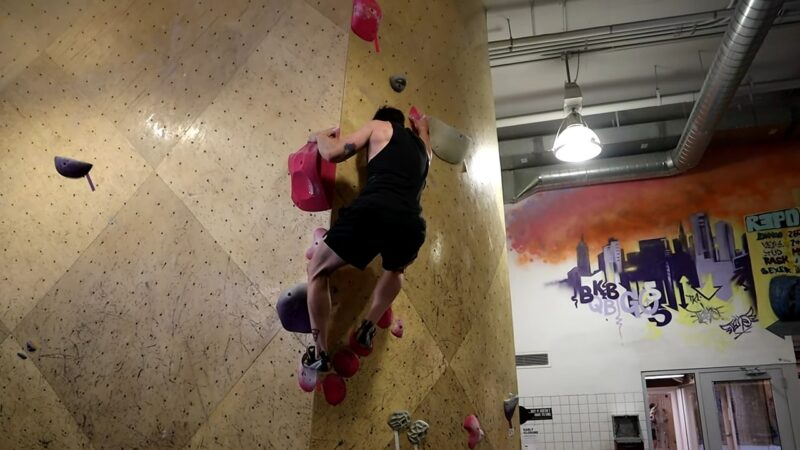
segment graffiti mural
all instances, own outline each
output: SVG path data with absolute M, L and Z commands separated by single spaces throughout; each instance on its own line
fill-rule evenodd
M 707 338 L 735 341 L 744 340 L 760 322 L 756 288 L 765 289 L 754 278 L 753 262 L 778 251 L 760 248 L 751 256 L 745 221 L 746 216 L 765 210 L 787 208 L 800 199 L 800 143 L 756 151 L 749 147 L 731 147 L 722 152 L 711 152 L 698 170 L 678 177 L 586 187 L 538 193 L 506 210 L 507 235 L 513 263 L 520 267 L 533 266 L 531 276 L 539 280 L 542 274 L 550 274 L 540 284 L 548 289 L 548 301 L 569 302 L 575 309 L 592 313 L 621 328 L 629 320 L 641 320 L 658 332 L 650 335 L 656 338 L 679 323 L 681 329 L 696 328 Z M 795 290 L 776 285 L 773 289 L 789 292 L 785 297 L 793 299 Z M 552 298 L 555 292 L 562 292 L 559 300 Z
M 638 241 L 636 248 L 627 252 L 622 247 L 619 240 L 612 238 L 596 254 L 592 253 L 582 236 L 576 247 L 576 264 L 561 282 L 571 287 L 573 291 L 572 300 L 576 307 L 580 304 L 588 304 L 593 311 L 612 316 L 618 311 L 639 317 L 644 316 L 659 327 L 671 324 L 673 313 L 682 309 L 692 314 L 697 323 L 709 324 L 723 319 L 723 308 L 709 306 L 703 303 L 716 297 L 725 301 L 731 300 L 734 285 L 738 284 L 746 290 L 753 285 L 746 236 L 740 236 L 738 248 L 731 223 L 721 220 L 713 222 L 707 213 L 696 213 L 689 218 L 690 232 L 686 231 L 682 222 L 676 225 L 674 236 L 666 236 Z M 710 296 L 701 291 L 701 280 L 710 280 L 714 289 Z M 592 256 L 596 256 L 596 265 L 592 264 Z

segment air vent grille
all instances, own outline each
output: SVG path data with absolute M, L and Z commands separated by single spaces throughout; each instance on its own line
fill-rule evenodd
M 516 355 L 516 367 L 547 367 L 550 365 L 549 360 L 549 353 L 534 353 L 530 354 Z

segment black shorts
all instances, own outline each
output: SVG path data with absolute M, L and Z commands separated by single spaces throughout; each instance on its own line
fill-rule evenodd
M 424 219 L 418 214 L 394 211 L 362 206 L 354 206 L 340 209 L 338 218 L 325 237 L 326 244 L 344 261 L 362 270 L 379 254 L 383 257 L 383 269 L 391 271 L 402 271 L 417 258 L 418 252 L 425 240 L 426 226 Z

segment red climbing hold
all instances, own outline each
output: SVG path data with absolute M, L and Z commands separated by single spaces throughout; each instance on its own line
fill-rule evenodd
M 336 374 L 330 374 L 325 377 L 322 383 L 324 396 L 327 402 L 331 405 L 337 405 L 345 399 L 346 395 L 346 385 L 342 377 Z
M 381 328 L 385 329 L 387 328 L 392 324 L 393 314 L 391 307 L 389 307 L 381 317 L 379 320 L 376 325 Z
M 375 46 L 376 52 L 380 52 L 380 48 L 378 38 L 378 32 L 382 16 L 382 12 L 380 7 L 376 0 L 354 0 L 353 5 L 353 12 L 351 22 L 351 29 L 359 37 L 368 42 L 374 42 Z
M 360 369 L 360 362 L 355 353 L 348 349 L 344 348 L 335 353 L 333 357 L 332 364 L 337 374 L 345 378 L 350 378 Z

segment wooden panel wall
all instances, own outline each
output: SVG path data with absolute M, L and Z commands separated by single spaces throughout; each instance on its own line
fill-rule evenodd
M 280 290 L 305 278 L 305 251 L 315 227 L 329 224 L 330 213 L 306 214 L 291 206 L 285 157 L 304 143 L 309 131 L 335 125 L 341 113 L 350 5 L 336 0 L 125 1 L 77 0 L 68 1 L 0 1 L 0 242 L 0 448 L 138 448 L 142 449 L 217 448 L 308 449 L 312 396 L 300 392 L 295 377 L 303 343 L 279 327 L 273 308 Z M 58 154 L 89 161 L 97 191 L 91 192 L 86 181 L 61 178 L 55 171 L 52 158 Z

